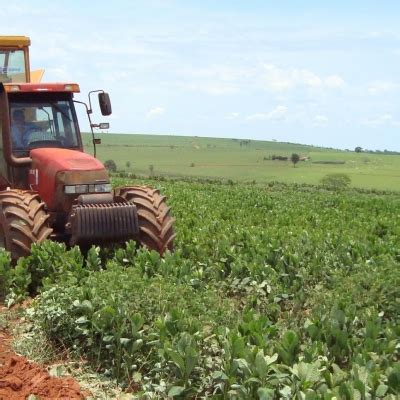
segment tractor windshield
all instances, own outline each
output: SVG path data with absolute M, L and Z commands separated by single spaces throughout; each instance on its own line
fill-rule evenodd
M 27 80 L 25 68 L 25 54 L 24 50 L 6 50 L 2 49 L 4 50 L 0 50 L 0 82 L 6 83 L 11 82 L 15 83 L 22 82 L 26 82 Z
M 17 152 L 25 152 L 31 149 L 41 147 L 74 148 L 79 148 L 78 131 L 75 115 L 70 100 L 57 100 L 51 101 L 47 100 L 42 102 L 10 102 L 10 112 L 11 130 L 13 150 Z

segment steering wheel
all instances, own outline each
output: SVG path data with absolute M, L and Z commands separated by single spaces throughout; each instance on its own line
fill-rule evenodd
M 30 136 L 35 132 L 44 132 L 38 128 L 39 127 L 30 127 L 27 129 L 26 129 L 23 135 L 23 142 L 26 148 L 27 147 L 30 145 Z
M 28 146 L 30 149 L 37 148 L 45 147 L 48 148 L 62 148 L 64 147 L 61 141 L 52 139 L 53 140 L 37 140 L 30 142 L 29 142 Z
M 48 147 L 55 147 L 60 148 L 64 147 L 64 138 L 54 138 L 52 135 L 36 126 L 32 126 L 27 129 L 24 134 L 24 141 L 25 147 L 29 148 Z M 39 134 L 35 137 L 34 133 L 38 133 Z

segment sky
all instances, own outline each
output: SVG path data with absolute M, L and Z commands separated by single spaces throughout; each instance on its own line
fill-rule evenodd
M 110 122 L 110 132 L 162 134 L 273 140 L 346 149 L 354 148 L 400 150 L 400 1 L 339 1 L 202 0 L 153 0 L 73 1 L 47 0 L 14 2 L 0 0 L 1 35 L 25 35 L 31 38 L 30 56 L 32 69 L 45 68 L 44 82 L 66 81 L 79 83 L 81 88 L 77 100 L 86 100 L 89 90 L 102 89 L 110 93 L 113 110 L 112 116 L 103 118 L 95 107 L 94 122 Z M 88 121 L 78 104 L 81 130 L 88 130 Z

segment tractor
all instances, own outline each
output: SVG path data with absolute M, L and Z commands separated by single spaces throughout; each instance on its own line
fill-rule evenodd
M 145 186 L 135 186 L 112 188 L 109 175 L 103 164 L 93 156 L 84 152 L 75 106 L 79 102 L 86 107 L 92 134 L 94 150 L 100 141 L 94 137 L 93 128 L 109 128 L 107 123 L 93 124 L 91 118 L 92 111 L 91 94 L 97 93 L 101 114 L 107 116 L 111 114 L 111 102 L 108 94 L 101 90 L 90 92 L 88 104 L 74 99 L 74 94 L 80 92 L 79 85 L 74 83 L 32 83 L 30 74 L 27 49 L 29 42 L 20 43 L 24 57 L 14 58 L 15 64 L 10 63 L 12 56 L 5 61 L 1 57 L 10 52 L 18 51 L 18 45 L 4 46 L 4 37 L 0 37 L 0 65 L 3 61 L 3 67 L 0 71 L 0 246 L 9 251 L 14 262 L 20 257 L 29 255 L 32 243 L 40 243 L 47 239 L 64 242 L 69 246 L 78 245 L 85 249 L 94 244 L 106 245 L 123 243 L 130 240 L 162 254 L 167 250 L 172 250 L 174 238 L 174 220 L 164 198 L 158 190 Z

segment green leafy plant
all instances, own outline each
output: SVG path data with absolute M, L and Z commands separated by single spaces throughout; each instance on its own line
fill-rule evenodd
M 69 249 L 57 243 L 45 243 L 32 249 L 32 256 L 19 261 L 19 268 L 11 268 L 7 254 L 0 252 L 3 291 L 13 294 L 9 301 L 16 302 L 28 294 L 38 294 L 32 308 L 31 324 L 45 331 L 50 342 L 88 360 L 96 369 L 112 377 L 144 398 L 213 398 L 217 399 L 284 398 L 318 399 L 349 398 L 382 398 L 395 399 L 399 391 L 400 333 L 398 319 L 400 276 L 398 195 L 342 190 L 331 192 L 319 187 L 273 183 L 264 188 L 259 185 L 209 181 L 175 181 L 164 179 L 149 182 L 167 194 L 177 220 L 175 251 L 161 256 L 129 242 L 120 248 L 107 250 L 93 247 L 84 258 L 77 248 Z M 118 177 L 114 184 L 129 183 Z
M 110 172 L 114 173 L 117 172 L 117 166 L 114 160 L 110 159 L 108 161 L 107 159 L 104 163 L 105 168 Z
M 341 173 L 335 173 L 333 174 L 329 174 L 323 177 L 320 182 L 324 186 L 330 189 L 337 190 L 339 190 L 347 188 L 351 183 L 351 179 L 348 175 Z

